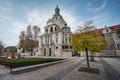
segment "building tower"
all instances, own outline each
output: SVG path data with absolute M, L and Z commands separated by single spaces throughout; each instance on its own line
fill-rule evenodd
M 44 56 L 48 56 L 63 57 L 68 57 L 72 56 L 73 49 L 72 48 L 70 45 L 70 38 L 72 35 L 72 33 L 69 26 L 67 24 L 63 18 L 60 14 L 60 10 L 58 6 L 56 6 L 55 11 L 55 13 L 52 18 L 48 20 L 46 26 L 44 28 L 44 32 L 40 37 L 39 46 L 40 44 L 40 52 L 41 54 L 40 55 Z

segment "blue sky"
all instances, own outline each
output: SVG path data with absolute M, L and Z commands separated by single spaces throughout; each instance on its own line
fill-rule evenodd
M 72 32 L 74 32 L 77 27 L 78 26 L 85 22 L 85 21 L 92 20 L 94 21 L 94 25 L 98 28 L 101 28 L 105 26 L 105 25 L 110 26 L 120 24 L 120 8 L 119 3 L 120 5 L 120 0 L 0 0 L 0 38 L 6 46 L 13 46 L 18 44 L 19 39 L 19 35 L 22 30 L 25 30 L 28 25 L 37 25 L 42 29 L 42 33 L 45 25 L 46 25 L 47 20 L 53 16 L 56 5 L 58 4 L 59 7 L 61 11 L 60 12 L 63 17 L 67 23 L 71 28 Z

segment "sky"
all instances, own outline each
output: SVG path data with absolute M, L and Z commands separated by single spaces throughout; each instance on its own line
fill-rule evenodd
M 56 6 L 58 5 L 60 9 L 60 13 L 63 17 L 64 19 L 71 28 L 71 31 L 74 32 L 77 28 L 78 26 L 82 24 L 86 21 L 93 20 L 93 22 L 97 29 L 98 28 L 102 28 L 106 25 L 107 26 L 111 26 L 115 25 L 120 24 L 120 0 L 0 0 L 0 39 L 5 45 L 6 46 L 14 46 L 18 45 L 20 32 L 27 29 L 25 28 L 29 25 L 33 26 L 34 25 L 38 25 L 41 29 L 42 33 L 44 32 L 44 28 L 48 19 L 53 17 L 52 16 L 54 15 Z

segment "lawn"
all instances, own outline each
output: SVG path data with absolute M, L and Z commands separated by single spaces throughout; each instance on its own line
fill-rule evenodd
M 50 58 L 19 58 L 15 59 L 17 58 L 8 59 L 4 58 L 0 58 L 0 64 L 5 66 L 6 67 L 10 68 L 14 68 L 26 66 L 39 64 L 51 62 L 62 60 L 64 59 Z

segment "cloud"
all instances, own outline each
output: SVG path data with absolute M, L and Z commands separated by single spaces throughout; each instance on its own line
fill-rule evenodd
M 106 14 L 101 13 L 97 14 L 93 16 L 92 15 L 90 19 L 95 21 L 96 23 L 100 23 L 104 21 L 106 21 L 111 17 L 107 14 Z
M 50 11 L 47 9 L 48 10 L 36 9 L 35 10 L 31 10 L 27 12 L 27 14 L 28 22 L 33 25 L 38 25 L 39 27 L 39 24 L 42 29 L 42 33 L 43 31 L 43 30 L 46 24 L 47 21 L 50 17 L 54 17 L 52 16 L 54 13 L 54 11 Z M 68 9 L 61 9 L 60 7 L 60 14 L 63 16 L 64 20 L 68 23 L 68 27 L 69 26 L 72 28 L 73 32 L 76 26 L 77 25 L 78 27 L 77 23 L 78 25 L 78 20 L 76 16 L 73 16 L 75 15 L 71 12 L 75 9 L 74 8 Z
M 53 11 L 46 9 L 47 10 L 40 9 L 36 9 L 28 10 L 27 8 L 26 14 L 28 23 L 27 21 L 27 23 L 23 23 L 19 21 L 14 21 L 12 24 L 12 25 L 15 29 L 14 33 L 15 32 L 17 34 L 21 33 L 20 32 L 20 31 L 25 30 L 27 25 L 29 25 L 29 24 L 33 26 L 33 25 L 37 25 L 42 29 L 42 33 L 44 32 L 44 28 L 46 25 L 47 20 L 54 14 L 54 11 Z M 105 21 L 109 19 L 109 16 L 104 14 L 97 14 L 93 16 L 91 16 L 87 18 L 82 17 L 78 18 L 74 13 L 75 8 L 67 9 L 63 8 L 62 10 L 60 7 L 61 12 L 60 10 L 60 14 L 63 16 L 64 20 L 68 23 L 68 26 L 70 26 L 73 33 L 77 28 L 77 26 L 81 25 L 82 24 L 86 21 L 92 20 L 97 24 Z M 88 7 L 90 5 L 89 3 Z
M 12 19 L 9 14 L 13 11 L 13 5 L 9 3 L 5 4 L 7 5 L 1 6 L 0 4 L 0 22 L 7 23 L 11 21 Z
M 19 34 L 20 32 L 21 31 L 26 29 L 27 25 L 29 25 L 29 24 L 33 26 L 33 25 L 37 25 L 42 29 L 42 33 L 44 32 L 44 28 L 46 25 L 47 20 L 54 14 L 54 11 L 51 11 L 51 8 L 50 10 L 46 9 L 47 10 L 39 9 L 34 9 L 28 10 L 27 8 L 26 14 L 28 23 L 27 21 L 27 23 L 23 23 L 19 21 L 14 21 L 13 20 L 12 25 L 15 29 L 14 33 Z M 60 14 L 64 17 L 63 18 L 68 24 L 68 26 L 70 26 L 73 33 L 77 28 L 77 26 L 81 25 L 82 24 L 86 21 L 92 20 L 97 24 L 105 21 L 109 19 L 109 16 L 104 14 L 97 14 L 93 16 L 91 16 L 87 18 L 82 17 L 78 18 L 74 13 L 75 8 L 67 9 L 63 8 L 61 9 L 60 7 L 61 12 L 60 10 Z M 89 6 L 92 4 L 87 5 Z
M 86 10 L 89 11 L 97 13 L 98 12 L 102 10 L 106 7 L 107 3 L 106 1 L 102 3 L 99 7 L 95 7 L 95 5 L 93 5 L 97 2 L 88 3 L 86 6 Z
M 13 5 L 11 3 L 7 3 L 7 5 L 1 6 L 0 7 L 0 12 L 4 13 L 8 12 L 12 12 L 13 8 Z
M 27 12 L 27 17 L 28 23 L 30 23 L 32 25 L 38 25 L 41 29 L 42 27 L 42 31 L 43 31 L 43 27 L 45 27 L 46 23 L 49 18 L 49 17 L 53 16 L 50 14 L 53 14 L 48 11 L 46 11 L 38 9 L 39 10 L 35 9 L 33 10 L 31 10 Z
M 14 35 L 18 35 L 16 36 L 20 35 L 20 32 L 24 30 L 26 30 L 27 25 L 21 22 L 17 21 L 13 22 L 11 24 L 13 28 L 10 30 L 14 33 L 16 34 Z
M 2 15 L 1 13 L 0 18 L 0 22 L 6 23 L 11 19 L 6 15 Z
M 63 9 L 61 10 L 61 14 L 66 22 L 68 23 L 68 26 L 70 26 L 72 32 L 73 32 L 77 29 L 77 25 L 78 26 L 84 22 L 79 20 L 83 18 L 81 17 L 77 18 L 79 17 L 75 16 L 74 12 L 75 8 L 70 8 L 72 9 Z

